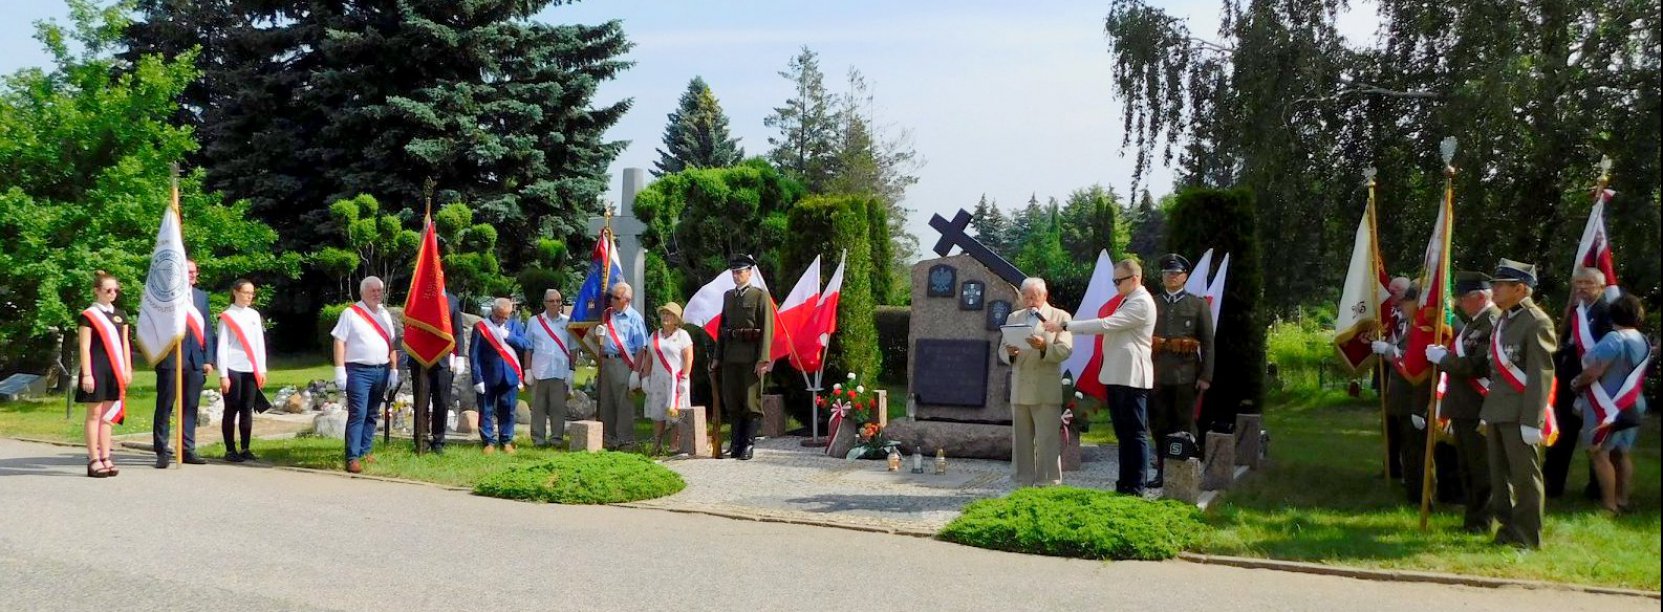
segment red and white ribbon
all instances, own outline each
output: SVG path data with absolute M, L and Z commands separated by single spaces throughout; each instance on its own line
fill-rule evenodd
M 1070 427 L 1074 419 L 1074 415 L 1071 409 L 1065 409 L 1061 415 L 1061 432 L 1063 441 L 1065 446 L 1071 443 L 1071 436 Z
M 485 321 L 481 321 L 476 324 L 476 334 L 484 338 L 489 345 L 498 353 L 500 358 L 510 366 L 520 380 L 524 380 L 522 367 L 518 357 L 515 352 L 504 346 L 492 328 Z
M 1465 379 L 1469 387 L 1470 387 L 1481 396 L 1487 396 L 1490 384 L 1490 380 L 1486 377 L 1469 377 Z M 1458 338 L 1454 343 L 1453 349 L 1456 356 L 1462 358 L 1467 357 L 1465 334 L 1462 338 Z
M 850 410 L 849 404 L 841 400 L 836 400 L 830 406 L 830 419 L 828 425 L 828 442 L 826 446 L 825 454 L 831 456 L 833 444 L 844 420 L 847 416 Z
M 1492 334 L 1491 346 L 1491 360 L 1503 381 L 1517 393 L 1523 393 L 1528 383 L 1528 376 L 1523 370 L 1512 363 L 1503 348 L 1502 341 L 1502 326 L 1506 318 L 1498 319 L 1497 324 Z
M 93 307 L 89 307 L 81 313 L 90 321 L 100 340 L 113 370 L 118 388 L 118 399 L 100 416 L 104 421 L 118 425 L 124 423 L 125 411 L 125 397 L 128 384 L 126 374 L 129 368 L 129 351 L 118 328 L 105 313 Z
M 205 316 L 198 310 L 193 302 L 186 310 L 187 317 L 187 326 L 194 335 L 198 342 L 199 348 L 206 349 L 205 324 Z
M 1608 427 L 1616 418 L 1619 412 L 1630 409 L 1641 395 L 1644 387 L 1644 379 L 1651 357 L 1648 346 L 1648 354 L 1623 381 L 1615 393 L 1608 392 L 1600 381 L 1596 380 L 1589 384 L 1586 393 L 1598 422 L 1594 438 L 1595 445 L 1601 444 L 1610 432 Z

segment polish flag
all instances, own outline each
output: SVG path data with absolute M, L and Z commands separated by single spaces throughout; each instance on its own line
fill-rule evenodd
M 1095 267 L 1080 306 L 1073 314 L 1075 320 L 1097 319 L 1111 316 L 1123 300 L 1113 284 L 1114 265 L 1107 251 L 1103 249 L 1098 255 Z M 1102 401 L 1107 401 L 1107 388 L 1099 379 L 1104 360 L 1103 335 L 1091 335 L 1089 343 L 1084 345 L 1076 344 L 1075 351 L 1061 364 L 1062 370 L 1075 380 L 1075 388 Z
M 1214 275 L 1203 296 L 1210 306 L 1213 324 L 1213 333 L 1215 337 L 1219 326 L 1222 302 L 1224 297 L 1225 285 L 1229 263 L 1229 253 L 1226 253 L 1220 263 L 1217 271 Z
M 792 290 L 778 306 L 775 313 L 775 329 L 770 350 L 771 358 L 775 360 L 792 355 L 798 351 L 797 345 L 801 342 L 796 337 L 806 335 L 805 327 L 814 317 L 819 301 L 820 257 L 816 256 L 805 270 Z M 799 360 L 792 359 L 793 364 Z
M 1606 229 L 1604 214 L 1605 205 L 1616 192 L 1608 189 L 1599 189 L 1577 249 L 1575 261 L 1572 268 L 1573 275 L 1578 268 L 1586 267 L 1597 269 L 1603 273 L 1606 285 L 1604 291 L 1607 301 L 1615 300 L 1620 294 L 1613 256 Z M 1583 355 L 1592 350 L 1599 338 L 1594 338 L 1586 307 L 1579 303 L 1571 316 L 1572 338 L 1578 348 L 1578 354 Z
M 820 295 L 810 317 L 799 331 L 794 332 L 795 353 L 792 357 L 792 366 L 805 373 L 820 371 L 824 366 L 824 357 L 832 334 L 837 330 L 837 311 L 845 267 L 846 251 Z
M 706 284 L 690 298 L 684 308 L 683 321 L 685 325 L 703 329 L 711 339 L 715 339 L 720 325 L 724 295 L 736 286 L 733 280 L 731 271 L 723 270 L 713 279 Z M 767 286 L 759 269 L 753 269 L 749 284 L 766 290 Z
M 1207 279 L 1210 273 L 1213 249 L 1207 249 L 1196 262 L 1188 277 L 1184 289 L 1188 293 L 1201 297 L 1206 297 L 1208 289 Z

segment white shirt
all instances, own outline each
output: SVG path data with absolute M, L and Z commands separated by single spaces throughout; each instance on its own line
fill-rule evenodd
M 547 313 L 537 315 L 527 322 L 527 333 L 532 343 L 531 376 L 539 380 L 569 379 L 571 370 L 566 350 L 575 350 L 568 328 L 569 317 L 562 315 L 550 319 Z M 547 330 L 552 330 L 564 347 L 564 351 Z
M 337 324 L 331 332 L 331 336 L 345 344 L 344 363 L 368 365 L 385 365 L 389 363 L 390 345 L 374 327 L 375 324 L 370 322 L 351 308 L 346 308 L 341 314 Z M 390 312 L 384 307 L 372 310 L 363 302 L 357 302 L 357 306 L 375 317 L 388 337 L 394 337 L 396 332 Z
M 224 320 L 219 321 L 216 358 L 221 372 L 230 371 L 252 373 L 256 371 L 254 362 L 258 361 L 258 373 L 264 373 L 268 371 L 266 359 L 262 319 L 258 312 L 251 308 L 242 307 L 232 304 L 223 314 L 234 321 L 245 336 L 255 352 L 255 359 L 251 359 L 241 343 Z

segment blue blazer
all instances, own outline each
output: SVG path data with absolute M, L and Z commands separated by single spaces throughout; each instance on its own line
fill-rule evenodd
M 487 388 L 516 387 L 522 382 L 511 365 L 506 363 L 476 327 L 470 342 L 469 351 L 471 377 L 474 384 L 484 383 Z M 532 345 L 525 335 L 524 325 L 515 318 L 510 318 L 506 324 L 509 333 L 505 342 L 509 349 L 517 352 L 530 350 Z
M 204 318 L 204 343 L 199 346 L 195 333 L 188 330 L 181 342 L 186 370 L 200 372 L 204 364 L 215 365 L 218 320 L 216 315 L 209 310 L 209 298 L 207 292 L 192 287 L 193 303 Z M 175 359 L 171 351 L 163 360 L 156 364 L 155 369 L 169 371 L 174 369 Z

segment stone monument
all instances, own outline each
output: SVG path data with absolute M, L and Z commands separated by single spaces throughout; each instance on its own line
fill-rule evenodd
M 928 454 L 939 448 L 951 456 L 1009 460 L 1012 445 L 1008 403 L 1011 369 L 997 360 L 998 328 L 1018 300 L 1017 288 L 1026 275 L 966 232 L 971 215 L 961 209 L 951 222 L 937 215 L 929 222 L 942 236 L 933 249 L 941 257 L 916 263 L 912 270 L 912 312 L 909 334 L 908 370 L 916 416 L 914 420 L 894 423 L 886 430 L 890 438 L 901 441 L 907 449 L 920 445 Z M 962 254 L 949 255 L 956 246 Z

